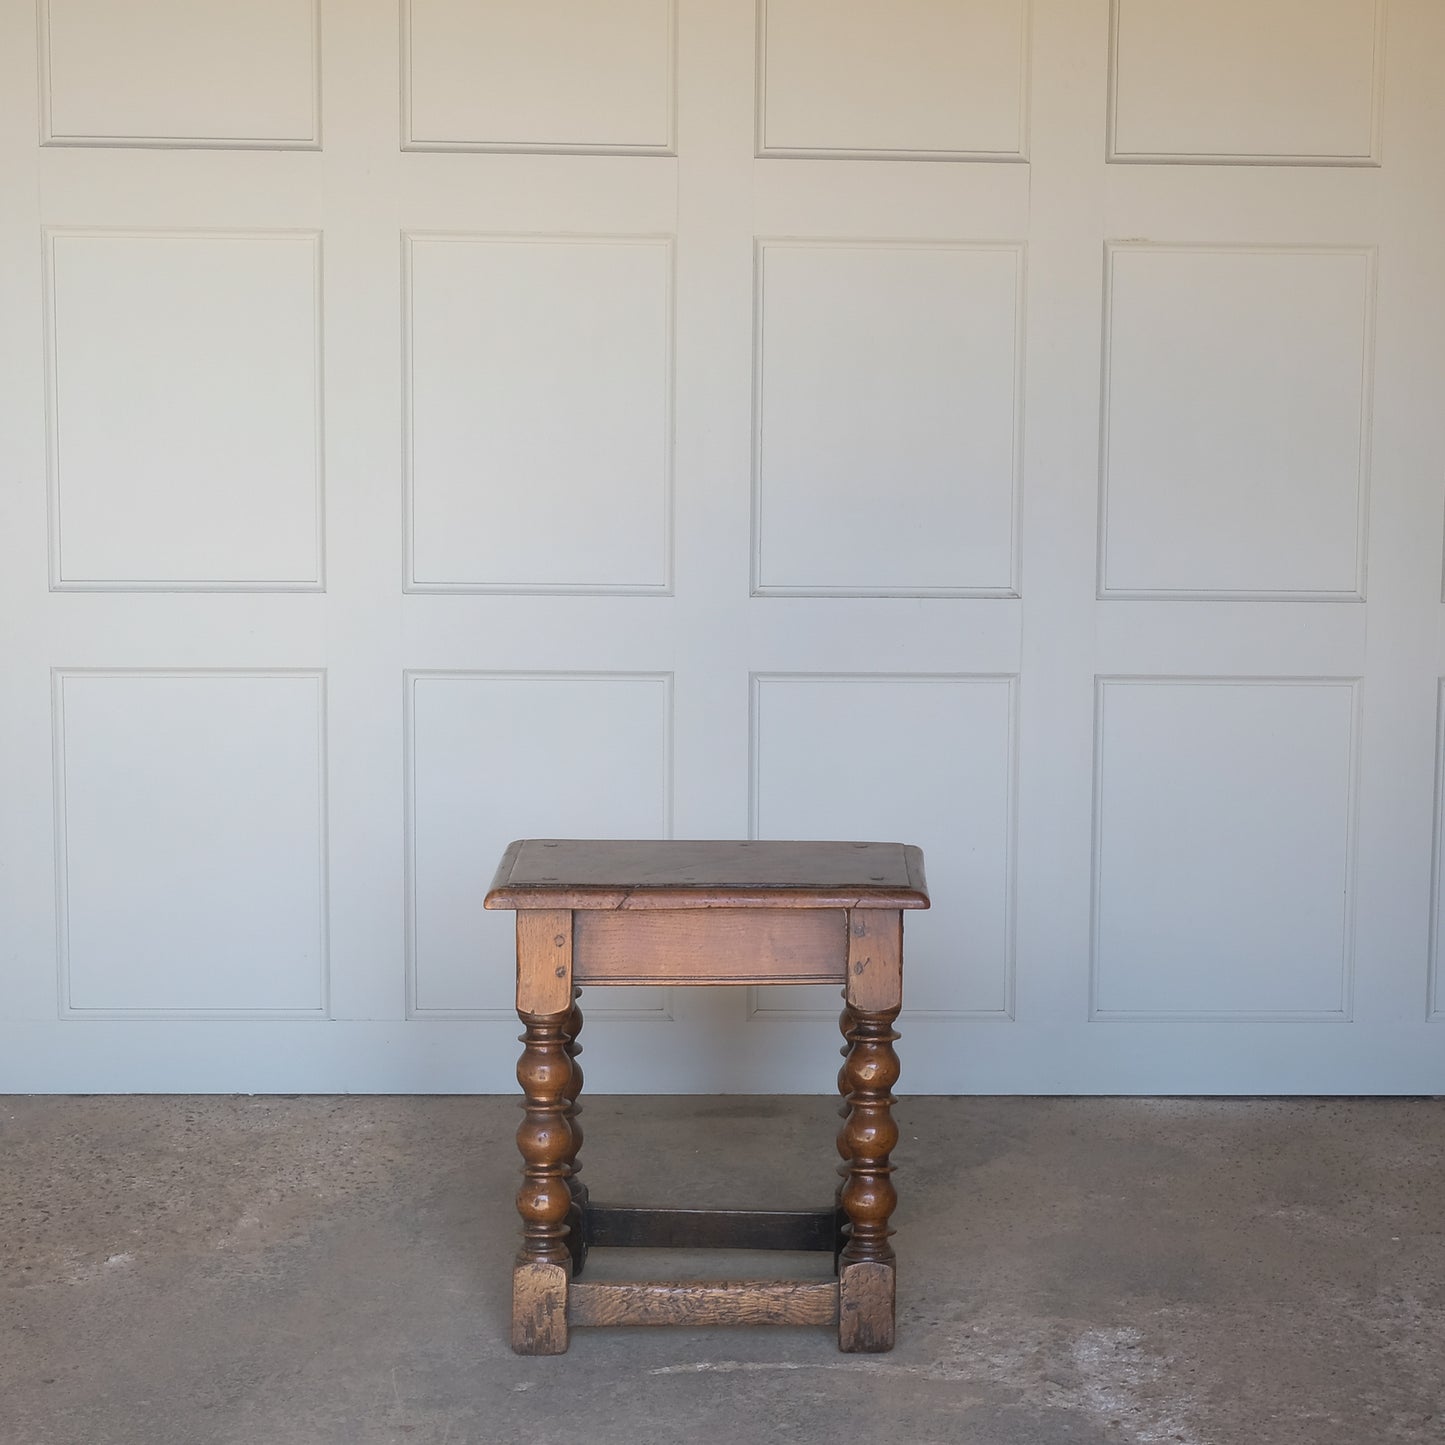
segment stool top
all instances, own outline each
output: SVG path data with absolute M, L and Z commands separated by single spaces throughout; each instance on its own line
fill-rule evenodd
M 929 907 L 920 848 L 889 842 L 689 841 L 685 840 L 636 841 L 529 839 L 513 842 L 505 852 L 483 905 L 488 909 L 557 909 L 836 908 L 925 909 Z

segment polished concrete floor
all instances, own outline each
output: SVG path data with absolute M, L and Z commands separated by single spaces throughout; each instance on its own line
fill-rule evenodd
M 509 1266 L 514 1247 L 515 1102 L 497 1098 L 0 1098 L 0 1442 L 6 1445 L 651 1445 L 655 1442 L 888 1442 L 892 1445 L 1367 1445 L 1445 1440 L 1445 1102 L 907 1098 L 899 1105 L 899 1344 L 890 1356 L 841 1356 L 825 1330 L 578 1330 L 565 1357 L 518 1359 L 507 1348 Z M 817 1205 L 832 1195 L 833 1100 L 770 1098 L 591 1098 L 584 1160 L 594 1197 L 626 1202 Z M 588 1265 L 615 1275 L 698 1271 L 703 1262 L 611 1254 Z M 805 1274 L 827 1263 L 804 1255 L 760 1262 Z M 729 1258 L 722 1273 L 763 1272 L 758 1260 Z

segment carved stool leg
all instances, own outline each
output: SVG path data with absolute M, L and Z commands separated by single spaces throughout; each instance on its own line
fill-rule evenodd
M 899 1036 L 892 1026 L 901 1006 L 901 919 L 898 914 L 854 912 L 850 916 L 850 961 L 841 1026 L 846 1040 L 845 1059 L 840 1075 L 840 1092 L 846 1087 L 846 1111 L 838 1142 L 845 1175 L 839 1199 L 847 1219 L 846 1238 L 839 1259 L 839 1346 L 846 1352 L 882 1352 L 893 1348 L 895 1329 L 895 1261 L 889 1221 L 897 1202 L 890 1157 L 900 1134 L 891 1113 L 892 1087 L 899 1078 L 899 1061 L 892 1044 Z
M 523 1225 L 522 1247 L 513 1274 L 512 1345 L 516 1352 L 529 1355 L 558 1354 L 568 1349 L 567 1293 L 572 1264 L 568 1220 L 573 1206 L 568 1164 L 575 1151 L 569 1114 L 574 1063 L 567 1046 L 573 1005 L 570 913 L 518 913 L 518 1013 L 524 1027 L 517 1077 L 524 1095 L 524 1116 L 516 1137 L 525 1168 L 516 1203 Z
M 582 1167 L 578 1159 L 584 1136 L 578 1117 L 583 1110 L 579 1100 L 584 1080 L 582 1068 L 576 1059 L 583 1049 L 577 1041 L 583 1026 L 583 1013 L 577 1001 L 581 994 L 581 987 L 573 987 L 574 1002 L 564 1030 L 564 1047 L 572 1062 L 571 1077 L 565 1092 L 568 1107 L 566 1113 L 571 1133 L 570 1152 L 566 1161 L 571 1205 L 568 1217 L 569 1243 L 573 1275 L 580 1273 L 585 1263 L 587 1251 L 586 1213 L 588 1201 L 587 1187 L 577 1177 Z
M 837 1169 L 840 1180 L 835 1192 L 834 1274 L 838 1273 L 841 1266 L 841 1254 L 847 1242 L 848 1217 L 843 1205 L 843 1188 L 850 1175 L 849 1147 L 845 1128 L 840 1128 L 837 1135 L 837 1147 L 842 1160 Z M 846 1062 L 852 1047 L 848 1034 L 851 1023 L 851 1015 L 846 1006 L 839 1018 L 839 1027 L 845 1039 L 840 1051 L 845 1061 L 837 1076 L 837 1087 L 841 1102 L 837 1112 L 846 1123 L 851 1111 L 849 1100 L 851 1088 Z

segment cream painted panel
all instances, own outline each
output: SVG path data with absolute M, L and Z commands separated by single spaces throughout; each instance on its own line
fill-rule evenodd
M 664 591 L 670 586 L 671 426 L 671 245 L 664 239 L 591 239 L 413 236 L 408 238 L 407 313 L 408 343 L 409 587 L 429 591 Z
M 1115 0 L 1110 159 L 1280 163 L 1368 164 L 1379 160 L 1378 120 L 1383 62 L 1383 0 Z
M 1107 300 L 1100 588 L 1105 595 L 1286 597 L 1355 600 L 1363 593 L 1373 322 L 1373 254 L 1367 250 L 1137 246 L 1111 247 Z
M 921 845 L 925 853 L 932 910 L 905 916 L 906 1010 L 911 1015 L 1007 1017 L 1012 1008 L 1014 728 L 1015 681 L 1007 677 L 764 675 L 753 678 L 752 837 L 764 838 L 899 840 Z M 837 1017 L 837 991 L 826 987 L 788 986 L 756 990 L 756 1018 Z
M 51 367 L 52 583 L 59 587 L 145 589 L 289 589 L 321 586 L 320 238 L 313 234 L 115 233 L 57 231 L 48 236 Z
M 1023 160 L 1026 147 L 1028 0 L 895 0 L 884 6 L 872 0 L 763 0 L 760 5 L 758 150 L 760 154 Z
M 41 0 L 41 23 L 43 139 L 52 144 L 143 144 L 213 147 L 314 147 L 319 145 L 318 14 L 313 0 Z
M 1445 905 L 1445 677 L 1437 680 L 1436 716 L 1436 764 L 1432 894 L 1430 941 L 1430 971 L 1427 1010 L 1431 1020 L 1445 1019 L 1445 913 L 1441 913 Z
M 515 915 L 482 910 L 482 899 L 493 869 L 510 841 L 524 836 L 660 838 L 671 834 L 671 680 L 667 675 L 456 673 L 412 673 L 407 680 L 407 744 L 409 1013 L 424 1018 L 493 1016 L 514 1020 Z M 589 989 L 586 1012 L 664 1017 L 661 989 Z
M 673 145 L 675 0 L 487 0 L 403 0 L 405 144 L 410 148 L 541 151 L 668 152 Z
M 1018 494 L 1023 267 L 1022 247 L 763 241 L 758 247 L 755 437 L 755 592 L 784 594 L 1009 595 L 1016 590 L 1015 521 Z
M 321 673 L 176 672 L 61 672 L 55 676 L 54 711 L 62 1012 L 108 1015 L 321 1014 L 326 1006 L 327 945 L 326 776 L 324 682 Z
M 1348 680 L 1105 678 L 1098 683 L 1096 733 L 1094 954 L 1091 1017 L 1349 1017 L 1351 998 L 1358 684 Z

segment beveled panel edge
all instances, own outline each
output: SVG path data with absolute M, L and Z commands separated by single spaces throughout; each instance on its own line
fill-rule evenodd
M 52 125 L 53 80 L 49 40 L 50 0 L 37 0 L 37 46 L 39 109 L 39 145 L 43 148 L 107 148 L 289 151 L 321 151 L 322 147 L 322 64 L 320 0 L 309 0 L 312 20 L 310 31 L 312 62 L 310 67 L 312 131 L 308 137 L 276 138 L 55 134 Z
M 1022 501 L 1024 461 L 1027 331 L 1028 240 L 921 239 L 820 236 L 755 235 L 753 241 L 752 300 L 750 486 L 750 598 L 820 597 L 866 599 L 872 598 L 967 599 L 1021 600 L 1022 596 Z M 763 263 L 765 250 L 773 246 L 803 249 L 1012 252 L 1016 258 L 1012 466 L 1010 474 L 1010 579 L 1004 586 L 890 586 L 767 584 L 762 581 L 762 489 L 764 292 Z
M 1360 797 L 1361 735 L 1364 677 L 1356 675 L 1285 676 L 1270 674 L 1199 675 L 1195 674 L 1096 674 L 1094 679 L 1093 772 L 1089 883 L 1090 919 L 1087 1022 L 1301 1022 L 1350 1023 L 1353 1019 L 1356 961 L 1356 908 Z M 1105 691 L 1112 685 L 1141 686 L 1334 686 L 1348 689 L 1352 696 L 1345 873 L 1346 885 L 1340 977 L 1340 1007 L 1328 1010 L 1206 1010 L 1202 1011 L 1104 1010 L 1098 1007 L 1100 898 L 1103 814 L 1102 804 Z
M 672 158 L 677 157 L 678 115 L 678 0 L 670 0 L 667 82 L 668 94 L 668 138 L 661 144 L 485 141 L 418 139 L 413 134 L 412 103 L 413 84 L 411 48 L 412 0 L 400 0 L 399 11 L 400 35 L 399 79 L 400 85 L 400 150 L 405 153 L 456 153 L 533 155 L 554 154 L 606 157 L 650 156 Z
M 48 587 L 50 592 L 170 593 L 326 593 L 326 433 L 325 429 L 323 231 L 317 228 L 121 228 L 47 225 L 42 227 L 42 290 L 48 544 Z M 131 240 L 310 240 L 313 254 L 313 417 L 315 444 L 313 485 L 315 505 L 315 577 L 281 580 L 109 579 L 65 578 L 62 563 L 60 449 L 58 405 L 58 357 L 54 241 L 70 237 Z
M 1097 601 L 1213 601 L 1362 603 L 1366 601 L 1373 449 L 1373 406 L 1376 370 L 1376 306 L 1379 245 L 1372 243 L 1351 244 L 1227 242 L 1163 242 L 1106 238 L 1103 247 L 1103 276 L 1096 529 L 1095 596 Z M 1138 589 L 1110 587 L 1107 582 L 1107 538 L 1109 518 L 1109 425 L 1112 396 L 1112 347 L 1115 256 L 1125 251 L 1145 251 L 1214 254 L 1358 255 L 1366 262 L 1365 327 L 1361 357 L 1360 451 L 1357 466 L 1356 555 L 1355 587 L 1341 591 L 1320 591 L 1308 589 Z
M 1427 1021 L 1445 1020 L 1445 930 L 1442 926 L 1442 903 L 1445 899 L 1445 677 L 1439 677 L 1436 689 L 1436 742 L 1434 808 L 1432 824 L 1432 854 L 1425 1014 Z
M 1033 0 L 1023 0 L 1019 61 L 1020 92 L 1018 122 L 1019 145 L 1015 150 L 995 151 L 928 149 L 801 147 L 768 146 L 765 139 L 767 96 L 767 0 L 757 0 L 755 28 L 754 103 L 754 159 L 796 159 L 952 162 L 1029 164 L 1030 148 Z
M 61 1021 L 264 1020 L 329 1021 L 332 1017 L 332 993 L 329 795 L 330 780 L 327 677 L 325 668 L 228 668 L 66 667 L 51 667 L 52 814 L 55 861 L 55 904 L 57 1016 Z M 253 678 L 308 677 L 318 684 L 318 751 L 317 758 L 319 809 L 318 830 L 319 899 L 318 1006 L 310 1009 L 83 1008 L 70 1004 L 69 903 L 66 803 L 64 684 L 68 677 L 240 677 Z
M 1319 153 L 1303 154 L 1269 153 L 1253 154 L 1222 152 L 1127 152 L 1117 149 L 1117 117 L 1119 0 L 1110 0 L 1109 43 L 1107 66 L 1107 110 L 1105 134 L 1105 163 L 1112 164 L 1170 165 L 1283 166 L 1348 169 L 1377 168 L 1382 165 L 1383 100 L 1387 20 L 1386 0 L 1375 0 L 1374 50 L 1371 85 L 1371 142 L 1368 152 L 1358 155 Z
M 406 595 L 603 596 L 675 596 L 676 514 L 676 345 L 677 255 L 676 235 L 669 233 L 519 233 L 402 228 L 401 233 L 401 277 L 403 564 L 402 593 Z M 665 396 L 666 437 L 663 512 L 662 582 L 655 583 L 486 583 L 417 581 L 415 577 L 415 497 L 413 452 L 414 410 L 412 273 L 414 244 L 419 241 L 506 244 L 647 244 L 663 246 L 667 254 Z

